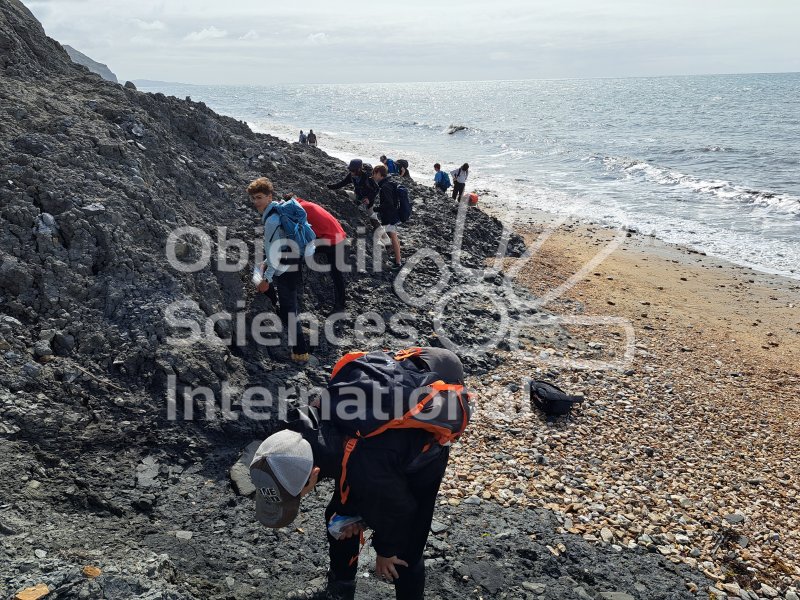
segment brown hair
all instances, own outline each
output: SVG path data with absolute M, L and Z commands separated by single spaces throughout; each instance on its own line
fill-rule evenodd
M 260 177 L 250 183 L 247 188 L 247 193 L 251 196 L 260 193 L 262 193 L 268 196 L 274 193 L 274 188 L 272 183 L 267 177 Z
M 385 164 L 377 164 L 373 169 L 372 173 L 375 174 L 379 174 L 383 177 L 387 177 L 388 175 L 388 170 Z

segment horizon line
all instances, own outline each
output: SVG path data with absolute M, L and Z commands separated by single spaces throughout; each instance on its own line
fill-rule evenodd
M 767 71 L 712 73 L 658 75 L 602 76 L 531 78 L 507 79 L 480 79 L 446 80 L 385 81 L 343 82 L 277 82 L 266 84 L 240 83 L 194 83 L 160 80 L 143 77 L 129 79 L 134 83 L 138 81 L 165 84 L 202 87 L 226 87 L 230 86 L 247 87 L 262 87 L 288 85 L 376 85 L 438 83 L 446 84 L 457 83 L 525 82 L 530 81 L 563 81 L 649 79 L 700 77 L 731 76 L 760 75 L 793 75 L 800 74 L 800 70 L 796 71 Z

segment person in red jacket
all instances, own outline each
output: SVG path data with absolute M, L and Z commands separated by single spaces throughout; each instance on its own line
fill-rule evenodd
M 317 237 L 315 255 L 320 254 L 326 256 L 334 286 L 334 307 L 332 313 L 341 312 L 345 309 L 345 284 L 341 268 L 345 266 L 345 246 L 346 234 L 340 223 L 331 213 L 321 206 L 313 202 L 296 197 L 297 201 L 305 210 L 307 214 L 307 220 Z

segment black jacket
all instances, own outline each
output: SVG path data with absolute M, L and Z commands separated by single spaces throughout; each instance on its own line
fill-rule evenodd
M 393 225 L 400 222 L 400 215 L 396 189 L 398 184 L 391 177 L 387 177 L 378 182 L 379 190 L 379 203 L 377 209 L 380 219 L 381 225 Z
M 372 207 L 378 194 L 378 186 L 374 180 L 363 173 L 354 177 L 349 171 L 344 179 L 337 183 L 327 185 L 328 189 L 335 190 L 340 189 L 351 184 L 354 186 L 357 201 L 360 205 L 364 198 L 368 198 L 368 206 Z
M 413 531 L 417 508 L 417 501 L 409 488 L 409 479 L 415 477 L 441 479 L 450 449 L 435 444 L 423 455 L 423 448 L 432 440 L 428 433 L 418 430 L 400 430 L 388 431 L 374 438 L 360 440 L 348 462 L 347 481 L 350 490 L 347 505 L 341 505 L 338 493 L 345 439 L 329 422 L 323 421 L 319 430 L 304 432 L 304 437 L 311 443 L 316 466 L 320 467 L 320 478 L 334 478 L 337 488 L 335 499 L 339 505 L 335 511 L 340 515 L 359 515 L 373 531 L 372 544 L 378 554 L 385 557 L 400 555 L 409 545 L 409 532 Z

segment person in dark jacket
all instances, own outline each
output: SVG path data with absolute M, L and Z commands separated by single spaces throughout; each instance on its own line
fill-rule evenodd
M 402 268 L 401 253 L 401 247 L 397 229 L 400 222 L 400 213 L 397 195 L 397 185 L 388 175 L 388 168 L 380 163 L 373 168 L 373 179 L 379 187 L 379 196 L 378 213 L 380 217 L 380 222 L 383 226 L 390 239 L 394 254 L 395 263 L 392 268 L 396 270 Z
M 356 199 L 359 204 L 366 206 L 370 218 L 374 220 L 379 220 L 374 215 L 373 208 L 375 200 L 378 194 L 378 187 L 371 177 L 371 173 L 365 173 L 362 171 L 363 167 L 363 163 L 361 159 L 354 159 L 349 162 L 348 172 L 344 178 L 338 183 L 327 185 L 328 189 L 337 190 L 352 184 L 355 190 Z
M 346 527 L 338 539 L 328 534 L 330 566 L 327 581 L 321 587 L 312 587 L 290 594 L 288 598 L 299 600 L 352 600 L 355 594 L 360 538 L 365 526 L 373 531 L 372 544 L 377 554 L 376 573 L 378 577 L 394 583 L 397 600 L 423 600 L 425 577 L 423 554 L 432 520 L 438 492 L 449 459 L 449 447 L 434 444 L 435 452 L 427 450 L 432 440 L 431 434 L 419 429 L 388 430 L 377 437 L 359 440 L 361 447 L 351 455 L 347 463 L 348 498 L 345 504 L 340 494 L 345 435 L 328 420 L 319 420 L 312 409 L 287 430 L 275 433 L 262 443 L 251 462 L 251 476 L 256 489 L 256 516 L 265 525 L 276 528 L 287 526 L 297 517 L 302 497 L 313 491 L 319 479 L 330 478 L 336 480 L 334 494 L 325 512 L 326 523 L 330 523 L 334 515 L 361 517 L 361 522 Z M 421 348 L 419 368 L 448 383 L 464 385 L 464 366 L 453 352 L 439 348 Z M 423 461 L 418 460 L 423 454 L 432 456 Z
M 403 159 L 396 160 L 397 167 L 399 176 L 407 179 L 413 181 L 409 171 L 409 164 L 407 160 Z

